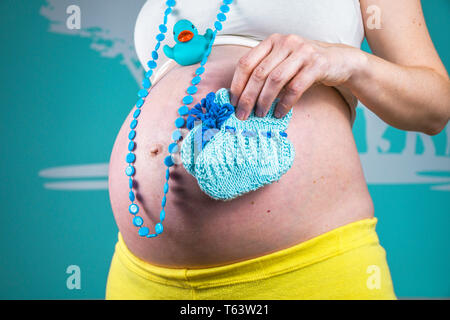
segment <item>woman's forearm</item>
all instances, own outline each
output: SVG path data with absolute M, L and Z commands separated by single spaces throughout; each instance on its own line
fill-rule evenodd
M 344 85 L 366 106 L 387 123 L 401 130 L 418 131 L 431 135 L 439 134 L 448 122 L 450 114 L 450 82 L 447 75 L 442 75 L 431 69 L 424 67 L 414 67 L 402 66 L 392 63 L 370 54 L 359 51 L 356 59 L 351 59 L 355 66 L 351 76 Z

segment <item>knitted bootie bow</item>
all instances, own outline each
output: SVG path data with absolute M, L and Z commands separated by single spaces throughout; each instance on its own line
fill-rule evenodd
M 211 92 L 189 111 L 187 126 L 190 131 L 183 141 L 180 154 L 183 165 L 188 172 L 196 178 L 201 189 L 212 198 L 223 200 L 228 200 L 276 181 L 291 168 L 295 155 L 295 149 L 285 133 L 292 115 L 292 110 L 281 119 L 274 118 L 273 113 L 277 100 L 272 105 L 266 117 L 256 117 L 253 111 L 247 120 L 242 121 L 235 117 L 235 108 L 230 103 L 229 92 L 224 87 L 215 93 Z

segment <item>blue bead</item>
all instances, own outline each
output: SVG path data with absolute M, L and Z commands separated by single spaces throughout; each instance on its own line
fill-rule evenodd
M 217 14 L 217 19 L 220 21 L 225 21 L 226 19 L 226 17 L 224 13 L 221 13 Z
M 163 225 L 161 223 L 157 223 L 155 226 L 155 231 L 157 234 L 161 234 L 163 231 Z
M 132 141 L 130 141 L 128 145 L 128 150 L 130 151 L 134 150 L 135 146 L 135 143 Z
M 176 119 L 175 122 L 175 126 L 178 128 L 182 128 L 184 126 L 185 122 L 186 121 L 182 118 L 180 117 Z
M 179 115 L 182 116 L 187 115 L 189 111 L 189 108 L 187 106 L 183 106 L 179 108 L 178 111 Z
M 209 45 L 208 43 L 208 49 L 211 49 L 213 45 L 213 41 L 210 41 Z M 216 31 L 217 31 L 217 30 L 216 29 Z M 214 35 L 214 34 L 213 33 L 213 35 Z
M 193 102 L 193 97 L 189 95 L 188 95 L 186 96 L 182 99 L 183 104 L 184 103 L 185 104 L 189 104 Z
M 165 39 L 165 35 L 163 33 L 159 33 L 156 37 L 157 40 L 159 41 L 163 41 Z
M 150 78 L 152 76 L 153 72 L 153 70 L 151 69 L 147 71 L 145 75 L 146 78 Z
M 187 92 L 189 94 L 194 94 L 198 91 L 197 87 L 193 85 L 193 86 L 188 87 Z
M 127 176 L 130 176 L 134 175 L 135 171 L 135 168 L 134 167 L 130 165 L 129 167 L 128 165 L 125 171 L 125 172 Z
M 193 85 L 197 85 L 199 82 L 200 84 L 201 78 L 200 76 L 197 76 L 195 77 L 191 80 L 191 82 Z
M 200 63 L 201 66 L 205 65 L 207 61 L 207 56 L 204 56 Z
M 221 22 L 217 21 L 214 23 L 215 28 L 220 31 L 221 29 L 222 31 L 222 26 Z
M 163 208 L 160 213 L 160 221 L 163 222 L 165 218 L 165 211 Z M 155 227 L 156 229 L 156 226 Z
M 141 108 L 144 103 L 144 99 L 140 98 L 142 99 L 140 99 L 137 101 L 136 106 L 137 108 Z
M 167 16 L 168 15 L 165 15 L 163 21 L 164 24 L 167 24 L 168 21 Z
M 162 43 L 158 41 L 156 45 L 155 44 L 155 49 L 153 50 L 159 50 L 161 44 Z
M 152 238 L 157 236 L 157 234 L 149 234 L 145 237 L 150 238 Z
M 271 138 L 272 134 L 269 130 L 266 134 L 267 136 L 267 138 Z
M 166 170 L 166 180 L 168 180 L 170 176 L 170 171 L 168 167 Z
M 174 163 L 172 158 L 169 154 L 169 156 L 165 157 L 164 162 L 164 164 L 168 167 L 170 167 L 174 165 Z
M 136 131 L 135 130 L 131 130 L 128 136 L 129 140 L 133 140 L 134 139 L 136 135 Z
M 130 128 L 132 129 L 136 128 L 137 124 L 137 120 L 135 118 L 130 124 Z
M 129 179 L 129 188 L 132 189 L 133 185 L 133 181 L 131 177 Z
M 230 8 L 229 6 L 225 4 L 226 5 L 222 5 L 220 8 L 220 11 L 224 13 L 225 13 L 229 12 Z
M 126 161 L 127 163 L 131 163 L 135 161 L 136 157 L 135 158 L 135 154 L 134 154 L 130 152 L 131 153 L 128 153 L 126 157 Z
M 233 1 L 234 0 L 223 0 L 223 3 L 227 5 L 231 4 Z
M 175 130 L 172 134 L 172 140 L 176 141 L 180 140 L 182 136 L 180 131 L 179 130 Z
M 150 88 L 151 84 L 150 80 L 148 78 L 144 78 L 142 82 L 142 86 L 147 89 Z
M 208 47 L 206 53 L 205 51 L 205 56 L 209 56 L 211 52 L 211 47 Z
M 166 16 L 172 12 L 172 8 L 167 8 L 164 13 L 165 16 L 166 14 Z
M 196 70 L 195 74 L 197 75 L 201 75 L 205 70 L 205 68 L 204 67 L 200 67 L 197 69 Z
M 148 91 L 145 89 L 140 89 L 138 92 L 138 96 L 141 98 L 143 98 L 147 96 L 148 95 Z
M 149 229 L 146 227 L 141 227 L 138 232 L 140 236 L 143 236 L 141 237 L 145 236 L 149 233 Z
M 287 133 L 283 132 L 278 133 L 281 135 L 279 136 L 286 137 L 287 137 Z
M 159 27 L 160 32 L 163 33 L 167 32 L 167 28 L 166 25 L 162 24 L 160 24 Z
M 129 193 L 129 197 L 130 201 L 134 201 L 135 200 L 135 196 L 133 191 L 130 191 Z
M 167 0 L 166 3 L 166 4 L 168 7 L 172 7 L 176 5 L 176 1 L 174 0 Z
M 163 189 L 165 195 L 166 194 L 167 194 L 169 190 L 169 186 L 167 182 L 164 184 L 164 191 Z
M 150 69 L 152 69 L 156 68 L 157 65 L 155 61 L 153 60 L 149 60 L 147 64 Z
M 136 215 L 133 219 L 133 223 L 136 227 L 140 227 L 143 223 L 143 219 L 141 217 L 137 216 Z
M 153 59 L 156 60 L 160 57 L 159 56 L 157 52 L 158 51 L 153 50 L 151 54 Z
M 168 147 L 169 154 L 170 153 L 177 153 L 179 149 L 178 146 L 178 144 L 176 143 L 171 143 Z
M 164 195 L 162 199 L 161 206 L 164 207 L 165 207 L 166 203 L 166 196 Z
M 134 215 L 138 213 L 139 211 L 139 207 L 135 204 L 131 204 L 129 207 L 129 212 Z
M 133 118 L 137 118 L 140 114 L 141 110 L 140 109 L 136 109 L 134 113 L 133 114 Z

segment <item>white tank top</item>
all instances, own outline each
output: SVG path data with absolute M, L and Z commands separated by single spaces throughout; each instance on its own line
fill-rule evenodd
M 215 44 L 238 44 L 253 46 L 273 33 L 290 34 L 296 34 L 308 39 L 334 43 L 345 44 L 359 48 L 364 37 L 364 28 L 361 13 L 359 0 L 255 0 L 234 0 L 230 7 L 230 11 L 226 14 L 227 20 L 223 22 L 223 29 L 219 32 Z M 136 22 L 134 37 L 135 45 L 138 57 L 144 68 L 148 70 L 146 63 L 151 59 L 151 54 L 156 42 L 155 37 L 159 33 L 158 25 L 162 23 L 164 11 L 166 7 L 165 0 L 148 0 L 141 9 Z M 177 0 L 173 13 L 169 15 L 167 24 L 168 30 L 172 30 L 174 24 L 181 19 L 188 19 L 195 25 L 202 35 L 207 28 L 214 29 L 213 25 L 222 2 L 213 0 Z M 337 88 L 349 104 L 352 112 L 352 124 L 355 116 L 354 108 L 358 101 L 344 89 Z M 159 68 L 168 68 L 164 64 L 168 59 L 164 54 L 160 54 L 156 74 Z M 164 44 L 175 45 L 171 32 L 167 32 Z

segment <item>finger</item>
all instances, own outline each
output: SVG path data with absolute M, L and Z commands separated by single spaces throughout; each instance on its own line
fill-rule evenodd
M 301 55 L 294 53 L 292 53 L 282 62 L 269 74 L 259 95 L 257 104 L 257 108 L 255 114 L 258 116 L 264 117 L 268 112 L 273 102 L 280 93 L 283 88 L 298 72 L 302 66 L 304 61 Z
M 242 120 L 245 120 L 251 112 L 255 105 L 259 95 L 269 74 L 281 63 L 284 61 L 289 54 L 289 50 L 285 48 L 281 49 L 273 49 L 268 56 L 263 59 L 260 64 L 255 67 L 239 99 L 236 113 L 238 118 Z
M 273 44 L 271 38 L 266 38 L 242 57 L 240 59 L 236 67 L 231 84 L 230 89 L 232 97 L 231 98 L 231 104 L 236 105 L 241 94 L 244 89 L 247 82 L 253 70 L 272 49 Z
M 301 97 L 304 92 L 319 78 L 320 72 L 319 68 L 313 65 L 308 65 L 303 68 L 300 71 L 287 85 L 275 109 L 274 117 L 280 118 L 286 115 L 293 106 Z

